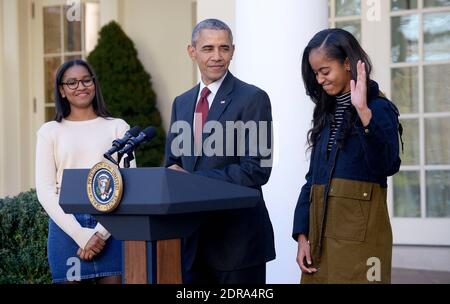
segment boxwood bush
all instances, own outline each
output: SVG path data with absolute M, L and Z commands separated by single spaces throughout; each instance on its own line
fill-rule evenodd
M 51 277 L 47 259 L 47 251 L 48 217 L 38 201 L 35 190 L 31 190 L 20 194 L 17 197 L 0 199 L 0 284 L 34 284 L 51 283 Z

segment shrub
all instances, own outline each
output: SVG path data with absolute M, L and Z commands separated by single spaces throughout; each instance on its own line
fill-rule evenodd
M 0 199 L 0 284 L 34 284 L 51 283 L 51 276 L 48 264 L 46 251 L 48 228 L 48 217 L 38 201 L 35 190 L 22 193 L 13 198 Z

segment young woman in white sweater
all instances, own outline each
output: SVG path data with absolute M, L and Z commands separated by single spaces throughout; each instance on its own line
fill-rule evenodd
M 105 105 L 99 84 L 96 80 L 94 71 L 87 63 L 81 60 L 75 60 L 64 63 L 57 72 L 55 84 L 55 93 L 56 115 L 55 120 L 44 124 L 37 133 L 36 164 L 36 184 L 38 199 L 50 217 L 49 223 L 48 246 L 48 259 L 54 283 L 77 282 L 89 279 L 94 279 L 99 283 L 121 283 L 122 259 L 122 245 L 120 241 L 114 239 L 107 230 L 90 215 L 86 214 L 65 214 L 59 204 L 59 192 L 62 179 L 63 170 L 70 168 L 90 168 L 99 162 L 104 160 L 103 154 L 111 145 L 113 140 L 122 137 L 130 127 L 124 120 L 112 118 Z

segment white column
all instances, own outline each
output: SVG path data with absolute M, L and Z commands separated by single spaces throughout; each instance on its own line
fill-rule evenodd
M 254 84 L 266 91 L 271 99 L 275 129 L 275 163 L 269 183 L 264 188 L 264 194 L 274 228 L 277 256 L 276 260 L 267 265 L 267 283 L 299 283 L 300 271 L 296 263 L 297 243 L 291 238 L 294 211 L 300 190 L 305 181 L 304 177 L 309 165 L 309 159 L 306 155 L 306 137 L 311 125 L 313 104 L 306 95 L 301 76 L 301 59 L 304 48 L 315 33 L 327 27 L 327 12 L 328 8 L 326 0 L 246 0 L 236 2 L 236 16 L 235 35 L 236 53 L 234 57 L 236 76 L 244 81 Z

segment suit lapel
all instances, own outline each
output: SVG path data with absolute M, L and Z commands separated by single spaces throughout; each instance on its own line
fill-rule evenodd
M 208 112 L 207 119 L 205 124 L 211 121 L 218 121 L 228 106 L 232 101 L 231 94 L 233 90 L 234 84 L 234 76 L 228 71 L 227 75 L 221 85 L 214 99 L 210 109 Z M 194 170 L 198 160 L 199 156 L 196 156 L 194 160 L 192 169 Z M 208 137 L 208 134 L 203 134 L 203 144 Z
M 207 121 L 218 121 L 220 117 L 230 103 L 231 99 L 230 95 L 233 89 L 234 83 L 234 77 L 229 71 L 226 76 L 215 97 L 212 104 L 207 117 Z

